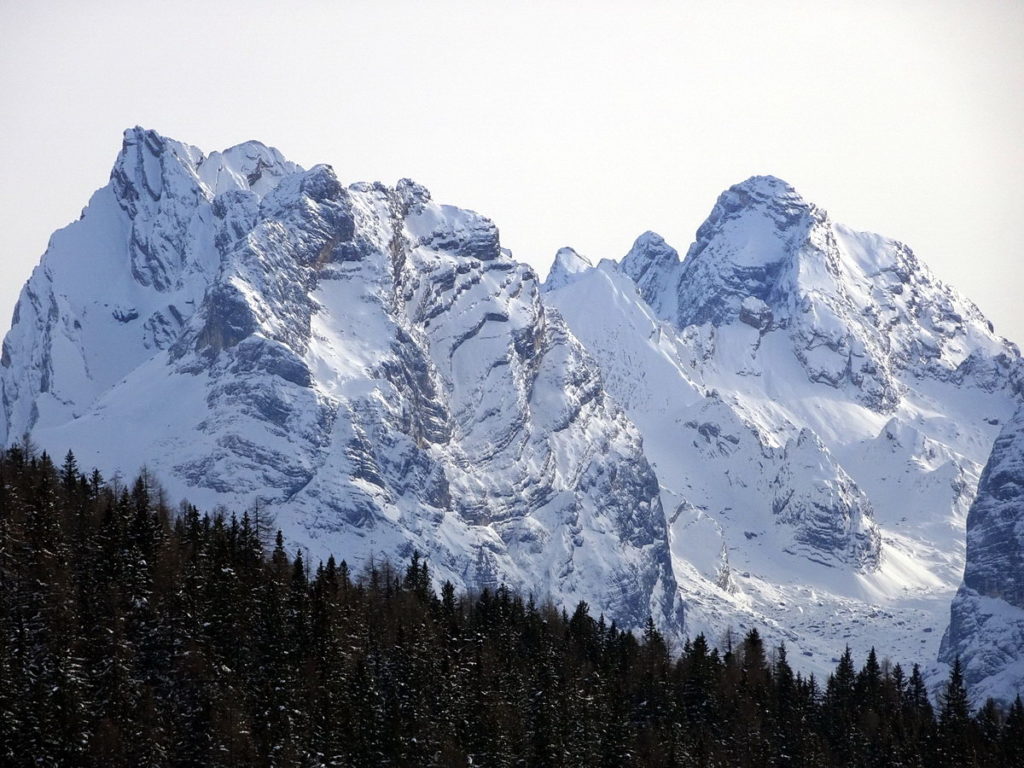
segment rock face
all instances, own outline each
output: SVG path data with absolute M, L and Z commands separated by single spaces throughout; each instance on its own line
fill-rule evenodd
M 51 451 L 73 447 L 83 462 L 110 471 L 134 472 L 142 460 L 170 482 L 169 491 L 201 505 L 271 508 L 292 540 L 322 556 L 331 551 L 356 566 L 368 556 L 407 557 L 415 547 L 429 556 L 436 574 L 469 588 L 506 583 L 568 605 L 583 598 L 625 626 L 640 626 L 651 613 L 660 624 L 678 631 L 676 595 L 657 480 L 643 454 L 639 433 L 605 392 L 598 368 L 556 314 L 542 304 L 536 275 L 501 249 L 495 224 L 476 213 L 434 203 L 425 189 L 411 182 L 343 186 L 328 165 L 302 170 L 263 145 L 250 143 L 211 155 L 140 129 L 128 131 L 109 184 L 94 195 L 81 220 L 58 232 L 22 294 L 0 368 L 0 439 L 11 441 L 26 432 Z
M 672 299 L 679 289 L 679 256 L 677 251 L 666 243 L 662 237 L 656 233 L 648 231 L 638 237 L 630 251 L 621 262 L 621 270 L 636 283 L 640 296 L 657 314 L 670 313 L 674 310 Z
M 869 570 L 879 567 L 881 538 L 874 520 L 870 502 L 865 494 L 832 458 L 826 448 L 811 430 L 803 428 L 796 438 L 788 440 L 780 458 L 782 466 L 772 484 L 776 489 L 772 502 L 772 510 L 778 519 L 793 526 L 795 546 L 806 550 L 808 558 L 830 557 L 840 562 Z
M 22 293 L 0 356 L 0 441 L 13 442 L 26 433 L 53 453 L 73 448 L 83 465 L 130 474 L 143 462 L 167 481 L 169 494 L 200 505 L 271 509 L 290 540 L 319 557 L 332 552 L 357 568 L 371 557 L 427 554 L 436 575 L 468 588 L 504 583 L 570 607 L 581 598 L 625 626 L 640 626 L 649 615 L 675 636 L 759 627 L 771 642 L 785 641 L 806 671 L 824 672 L 843 643 L 909 663 L 933 654 L 964 564 L 964 523 L 994 438 L 1021 402 L 1017 348 L 998 337 L 975 306 L 938 281 L 902 243 L 844 228 L 777 178 L 756 176 L 723 192 L 684 258 L 654 232 L 641 235 L 623 261 L 593 264 L 568 247 L 559 251 L 545 284 L 502 248 L 495 223 L 471 211 L 439 204 L 417 183 L 343 185 L 329 165 L 304 170 L 256 141 L 209 155 L 141 128 L 128 131 L 108 184 L 94 194 L 81 219 L 57 233 Z M 1019 662 L 1022 642 L 1008 610 L 1019 610 L 1020 532 L 1009 524 L 1012 482 L 990 463 L 971 517 L 967 579 L 956 602 L 946 655 L 961 651 L 978 686 Z M 995 652 L 981 650 L 977 636 L 997 615 L 1006 628 Z M 1008 424 L 992 458 L 1013 455 L 1020 430 Z
M 1006 425 L 996 441 L 979 483 L 976 497 L 967 518 L 967 553 L 963 581 L 952 604 L 950 622 L 939 657 L 950 664 L 958 655 L 964 665 L 966 681 L 977 701 L 982 702 L 989 696 L 1010 703 L 1017 694 L 1024 694 L 1024 409 L 1020 409 Z

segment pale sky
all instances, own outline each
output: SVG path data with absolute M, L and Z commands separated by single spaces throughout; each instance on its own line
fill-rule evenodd
M 779 175 L 841 222 L 903 240 L 942 278 L 973 299 L 1007 337 L 1024 343 L 1024 271 L 1019 266 L 1024 157 L 1024 3 L 1019 0 L 959 2 L 504 2 L 113 2 L 0 2 L 0 332 L 6 330 L 17 293 L 44 250 L 51 231 L 77 218 L 92 191 L 106 183 L 125 128 L 138 124 L 209 151 L 258 138 L 306 167 L 326 161 L 344 181 L 414 179 L 430 188 L 436 200 L 478 210 L 496 220 L 506 247 L 544 274 L 557 248 L 569 244 L 593 259 L 622 257 L 640 232 L 652 228 L 683 253 L 721 190 L 756 173 Z

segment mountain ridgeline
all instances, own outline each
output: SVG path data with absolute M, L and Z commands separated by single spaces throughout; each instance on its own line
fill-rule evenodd
M 624 629 L 653 625 L 673 640 L 758 628 L 768 645 L 787 644 L 796 668 L 825 675 L 833 668 L 837 646 L 923 666 L 927 679 L 938 685 L 959 654 L 972 689 L 1010 703 L 1021 686 L 1020 594 L 991 576 L 1019 567 L 1024 531 L 1010 470 L 1017 463 L 1022 372 L 1018 348 L 998 336 L 978 308 L 937 279 L 905 244 L 844 227 L 780 179 L 756 176 L 723 192 L 683 258 L 655 232 L 642 234 L 622 261 L 594 264 L 568 247 L 559 251 L 546 282 L 501 247 L 497 226 L 478 213 L 438 203 L 416 182 L 342 184 L 329 165 L 303 169 L 256 141 L 211 154 L 138 128 L 127 131 L 108 184 L 93 195 L 80 220 L 57 232 L 22 292 L 0 356 L 0 444 L 29 438 L 55 454 L 71 446 L 81 461 L 111 476 L 143 464 L 163 478 L 168 494 L 204 508 L 273 509 L 288 540 L 318 559 L 333 553 L 356 569 L 381 558 L 403 561 L 419 551 L 437 579 L 464 591 L 506 586 L 571 608 L 582 600 Z M 1004 630 L 996 652 L 985 643 L 986 616 L 996 616 Z M 965 567 L 948 638 L 939 647 Z

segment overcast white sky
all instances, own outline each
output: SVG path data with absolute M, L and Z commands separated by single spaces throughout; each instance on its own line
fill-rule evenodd
M 330 162 L 344 181 L 414 178 L 432 190 L 435 199 L 479 210 L 497 221 L 504 245 L 544 273 L 558 246 L 570 245 L 593 258 L 623 256 L 638 233 L 652 228 L 683 252 L 722 189 L 753 174 L 771 173 L 787 180 L 843 223 L 905 240 L 944 279 L 976 301 L 1004 335 L 1024 343 L 1020 233 L 1024 162 L 1024 2 L 991 0 L 968 2 L 548 2 L 540 3 L 352 2 L 16 2 L 0 0 L 0 321 L 5 330 L 18 292 L 55 229 L 76 218 L 93 190 L 105 184 L 124 129 L 137 123 L 211 152 L 256 137 L 303 165 Z

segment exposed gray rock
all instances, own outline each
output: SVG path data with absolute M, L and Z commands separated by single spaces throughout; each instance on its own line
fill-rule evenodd
M 1023 406 L 1004 427 L 995 443 L 978 485 L 977 495 L 967 518 L 967 557 L 963 581 L 952 604 L 950 622 L 940 650 L 940 660 L 951 663 L 958 655 L 963 663 L 966 682 L 979 702 L 990 696 L 1009 703 L 1018 694 L 1024 694 L 1024 410 Z
M 660 235 L 648 230 L 637 238 L 628 254 L 624 257 L 620 265 L 622 270 L 636 283 L 641 296 L 661 317 L 674 310 L 665 305 L 667 299 L 676 293 L 680 275 L 679 253 L 666 243 Z
M 778 520 L 793 527 L 794 548 L 802 551 L 811 559 L 827 565 L 846 564 L 858 568 L 872 569 L 879 565 L 881 538 L 874 521 L 870 501 L 844 470 L 833 461 L 827 450 L 810 430 L 802 429 L 796 439 L 788 441 L 781 458 L 782 466 L 771 485 L 774 490 L 772 509 Z

